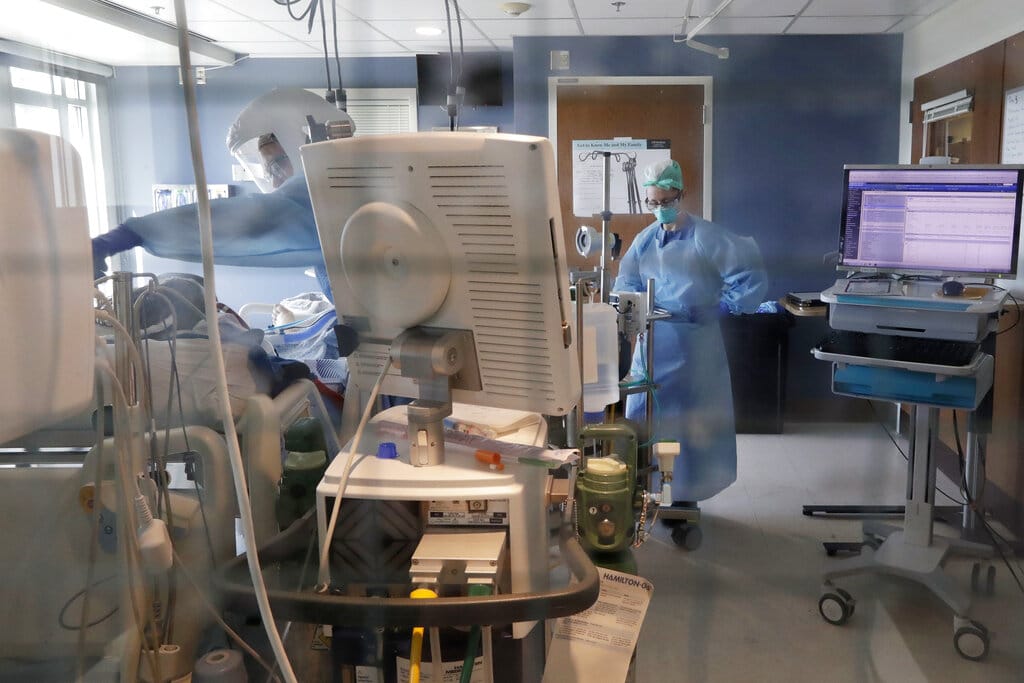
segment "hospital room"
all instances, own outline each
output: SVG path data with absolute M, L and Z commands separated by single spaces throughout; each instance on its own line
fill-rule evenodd
M 0 306 L 6 320 L 0 390 L 0 681 L 194 683 L 416 683 L 1021 682 L 1024 669 L 1024 11 L 1019 0 L 23 0 L 6 4 L 0 35 Z

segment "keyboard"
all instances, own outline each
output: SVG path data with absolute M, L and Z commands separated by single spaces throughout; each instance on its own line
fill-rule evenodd
M 816 348 L 824 352 L 843 355 L 871 357 L 886 360 L 944 366 L 961 367 L 971 363 L 981 345 L 976 343 L 845 331 L 833 330 Z

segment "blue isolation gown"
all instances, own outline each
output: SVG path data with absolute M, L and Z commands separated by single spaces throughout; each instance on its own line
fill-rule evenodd
M 327 295 L 331 296 L 307 184 L 304 176 L 298 174 L 288 179 L 277 189 L 269 193 L 210 200 L 215 264 L 260 267 L 315 267 L 319 283 Z M 194 262 L 202 260 L 197 207 L 193 204 L 155 212 L 144 216 L 129 219 L 116 229 L 93 239 L 94 260 L 99 261 L 126 249 L 138 246 L 159 257 Z
M 675 460 L 672 492 L 674 501 L 699 501 L 714 496 L 736 480 L 736 445 L 730 376 L 718 318 L 724 308 L 734 313 L 753 313 L 767 290 L 767 278 L 757 244 L 751 237 L 741 237 L 700 218 L 683 214 L 677 232 L 667 232 L 657 221 L 640 232 L 621 261 L 614 291 L 644 291 L 649 277 L 655 280 L 655 305 L 673 314 L 671 319 L 654 323 L 654 382 L 659 385 L 654 402 L 654 439 L 680 441 L 681 455 Z M 646 394 L 628 396 L 625 417 L 638 423 L 645 421 Z M 646 372 L 646 344 L 639 339 L 633 355 L 631 374 L 641 378 Z

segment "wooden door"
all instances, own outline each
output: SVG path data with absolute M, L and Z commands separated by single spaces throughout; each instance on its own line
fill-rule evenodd
M 598 264 L 594 258 L 586 261 L 575 251 L 574 235 L 581 224 L 600 229 L 601 217 L 584 218 L 573 216 L 572 159 L 572 141 L 627 137 L 635 139 L 669 139 L 671 154 L 683 170 L 686 197 L 683 204 L 684 210 L 699 216 L 703 215 L 705 126 L 704 121 L 705 85 L 674 84 L 600 85 L 558 83 L 556 90 L 556 149 L 562 220 L 570 266 L 591 268 Z M 651 213 L 638 215 L 614 215 L 610 228 L 623 238 L 623 254 L 637 233 L 653 221 Z M 638 180 L 642 183 L 642 169 L 637 168 Z M 617 264 L 610 265 L 613 276 L 617 270 Z M 641 198 L 646 196 L 641 186 Z

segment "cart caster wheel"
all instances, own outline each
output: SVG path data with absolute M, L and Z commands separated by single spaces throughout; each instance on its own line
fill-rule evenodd
M 683 523 L 673 528 L 671 534 L 671 538 L 676 545 L 688 551 L 694 551 L 700 546 L 702 539 L 702 532 L 699 526 Z
M 992 564 L 976 562 L 972 567 L 971 576 L 971 589 L 973 593 L 981 595 L 993 596 L 995 587 L 995 577 L 996 567 Z M 982 573 L 982 567 L 986 569 Z
M 978 661 L 984 658 L 987 654 L 989 646 L 989 635 L 987 629 L 979 622 L 971 621 L 969 625 L 956 629 L 954 636 L 954 646 L 960 656 L 973 661 Z
M 837 626 L 845 624 L 854 613 L 855 609 L 855 602 L 848 592 L 835 587 L 834 591 L 824 593 L 819 600 L 818 607 L 822 618 L 829 623 Z

